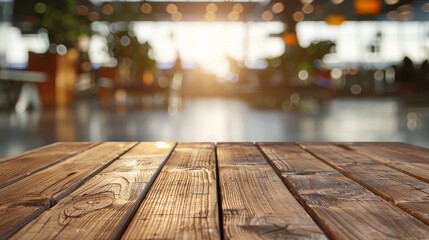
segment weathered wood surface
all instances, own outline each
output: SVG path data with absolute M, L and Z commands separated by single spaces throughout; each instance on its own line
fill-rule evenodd
M 367 146 L 374 146 L 384 148 L 398 152 L 412 156 L 420 158 L 429 161 L 429 149 L 418 146 L 400 142 L 376 142 L 372 143 L 363 143 Z M 360 145 L 362 143 L 353 143 L 356 145 Z
M 59 143 L 27 152 L 21 155 L 0 160 L 0 216 L 0 239 L 172 239 L 411 239 L 429 239 L 429 185 L 428 181 L 429 149 L 401 143 L 220 143 L 216 145 L 212 143 L 148 143 L 119 143 L 108 142 L 104 143 Z
M 120 237 L 149 188 L 174 146 L 174 143 L 140 143 L 87 182 L 62 200 L 56 205 L 32 221 L 11 238 L 13 239 L 97 239 L 114 239 Z
M 372 143 L 355 143 L 351 144 L 340 144 L 360 154 L 365 155 L 390 167 L 426 182 L 429 183 L 429 154 L 427 149 L 423 155 L 424 150 L 414 146 L 406 148 L 407 150 L 406 152 L 404 148 L 408 145 L 396 143 L 370 144 Z M 422 154 L 415 154 L 419 152 L 419 150 Z
M 43 212 L 51 207 L 58 201 L 72 192 L 86 181 L 108 165 L 118 157 L 137 143 L 118 143 L 110 142 L 99 145 L 84 152 L 36 173 L 15 183 L 0 189 L 0 236 L 7 238 L 11 234 L 13 233 Z
M 159 175 L 125 233 L 122 239 L 220 239 L 219 229 L 217 201 L 216 179 L 215 146 L 210 143 L 180 143 L 175 149 L 168 161 Z
M 83 143 L 57 143 L 49 145 L 48 146 L 33 150 L 16 157 L 11 158 L 0 162 L 0 188 L 2 188 L 45 168 L 64 160 L 68 157 L 70 157 L 98 144 L 96 143 Z
M 268 163 L 255 145 L 251 144 L 218 144 L 217 149 L 218 157 L 220 189 L 222 198 L 222 211 L 224 231 L 224 237 L 227 239 L 326 239 L 325 235 L 293 196 L 273 169 Z
M 394 204 L 429 225 L 429 184 L 421 181 L 408 175 L 388 167 L 366 156 L 357 153 L 346 148 L 342 148 L 332 144 L 326 143 L 318 143 L 308 144 L 301 144 L 303 148 L 307 150 L 333 167 L 348 177 L 370 190 L 377 195 Z
M 337 239 L 426 239 L 429 235 L 429 226 L 403 211 L 392 204 L 382 199 L 357 183 L 294 144 L 281 143 L 277 144 L 259 144 L 262 150 L 270 160 L 285 182 L 320 225 L 330 238 Z

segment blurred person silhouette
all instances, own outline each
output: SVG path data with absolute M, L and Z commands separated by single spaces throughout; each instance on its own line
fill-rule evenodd
M 183 80 L 183 76 L 182 61 L 178 53 L 174 64 L 172 68 L 172 74 L 170 86 L 172 88 L 178 90 L 182 87 Z
M 417 90 L 422 91 L 424 91 L 429 90 L 429 62 L 427 59 L 422 62 L 422 63 L 419 70 L 417 86 Z
M 229 80 L 233 82 L 238 82 L 239 80 L 240 73 L 241 69 L 237 61 L 237 60 L 230 56 L 227 57 L 227 58 L 229 66 L 229 72 L 227 77 L 228 79 Z
M 398 81 L 401 85 L 401 91 L 406 94 L 411 93 L 414 91 L 415 85 L 414 66 L 412 60 L 407 56 L 405 56 L 402 62 L 402 66 L 398 69 L 397 75 L 397 79 Z
M 145 69 L 150 69 L 155 65 L 155 61 L 151 58 L 150 53 L 150 52 L 152 48 L 148 41 L 147 41 L 142 44 L 141 44 L 139 49 L 141 56 L 141 61 L 144 66 Z
M 177 53 L 177 57 L 173 66 L 172 71 L 173 69 L 173 74 L 175 74 L 177 72 L 182 72 L 182 61 L 179 55 Z
M 168 107 L 168 112 L 173 115 L 177 113 L 181 108 L 182 104 L 182 95 L 183 79 L 183 75 L 182 62 L 180 57 L 178 53 L 176 58 L 175 63 L 172 68 L 172 76 L 170 84 L 169 92 Z

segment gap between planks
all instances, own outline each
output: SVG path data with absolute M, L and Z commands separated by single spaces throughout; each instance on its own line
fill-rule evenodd
M 358 143 L 348 144 L 342 143 L 344 144 L 337 144 L 338 146 L 346 148 L 359 154 L 370 158 L 396 170 L 418 179 L 427 183 L 429 183 L 429 158 L 427 155 L 429 150 L 419 149 L 412 145 L 405 144 L 383 143 L 374 144 L 370 143 Z M 421 151 L 416 156 L 415 151 Z M 400 151 L 396 148 L 402 149 Z
M 345 147 L 339 146 L 335 144 L 323 143 L 296 143 L 302 149 L 346 176 L 380 197 L 396 206 L 429 226 L 429 208 L 425 207 L 429 204 L 429 184 L 414 177 L 390 167 L 390 166 L 376 160 L 370 156 L 361 154 Z
M 64 149 L 68 143 L 63 142 L 59 142 L 47 146 L 29 151 L 17 156 L 12 157 L 4 160 L 0 160 L 0 189 L 32 175 L 43 170 L 60 163 L 70 158 L 86 151 L 102 143 L 95 143 L 86 142 L 78 143 L 83 147 L 75 146 L 71 147 L 71 149 Z M 31 162 L 24 165 L 19 162 L 31 161 Z M 17 164 L 21 168 L 16 169 Z
M 60 200 L 75 190 L 94 176 L 107 167 L 119 157 L 134 147 L 138 143 L 130 142 L 125 143 L 111 142 L 106 142 L 80 154 L 70 158 L 49 168 L 45 169 L 4 188 L 0 189 L 0 212 L 3 216 L 0 220 L 0 237 L 6 239 L 39 215 L 54 206 Z M 92 160 L 84 159 L 85 156 Z
M 264 157 L 267 162 L 282 181 L 291 194 L 301 206 L 307 213 L 310 217 L 330 240 L 335 238 L 332 235 L 321 222 L 322 221 L 312 209 L 307 206 L 300 196 L 299 192 L 294 189 L 289 183 L 285 182 L 284 178 L 281 174 L 281 173 L 276 170 L 276 166 L 274 164 L 263 150 L 260 145 L 260 144 L 255 142 L 254 144 L 257 148 L 261 155 Z
M 136 213 L 121 239 L 161 239 L 181 238 L 190 239 L 219 239 L 219 229 L 216 179 L 215 155 L 214 144 L 210 143 L 179 143 L 165 165 Z
M 319 227 L 296 199 L 254 143 L 222 143 L 218 145 L 219 177 L 220 186 L 219 191 L 222 195 L 222 215 L 224 227 L 224 234 L 226 239 L 269 239 L 274 238 L 283 239 L 294 238 L 317 239 L 326 239 L 325 235 Z
M 154 177 L 147 183 L 148 185 L 147 190 L 146 188 L 141 198 L 130 213 L 130 215 L 128 219 L 124 222 L 124 225 L 122 229 L 117 233 L 113 239 L 120 239 L 124 234 L 130 225 L 139 208 L 142 204 L 153 185 L 155 181 L 156 181 L 165 165 L 168 161 L 176 148 L 179 142 L 175 142 L 173 146 L 167 156 L 161 164 L 160 166 L 154 174 Z
M 345 176 L 337 170 L 314 156 L 293 143 L 273 143 L 258 143 L 261 150 L 284 182 L 302 204 L 307 206 L 310 214 L 329 237 L 333 238 L 364 239 L 384 237 L 414 238 L 421 239 L 429 230 L 428 226 L 397 207 L 379 197 L 350 178 Z
M 70 239 L 76 237 L 90 239 L 100 238 L 105 239 L 117 239 L 122 236 L 154 181 L 176 146 L 176 143 L 168 143 L 161 147 L 156 147 L 156 143 L 141 142 L 123 154 L 108 166 L 60 201 L 48 211 L 46 211 L 15 234 L 12 239 L 40 239 L 61 238 Z
M 218 144 L 215 144 L 214 148 L 215 156 L 216 186 L 218 206 L 219 228 L 220 238 L 223 239 L 224 237 L 223 233 L 224 227 L 223 221 L 222 206 L 222 193 L 220 183 L 219 173 L 218 150 Z M 275 169 L 275 167 L 268 157 L 261 148 L 258 144 L 253 143 L 254 147 L 255 145 L 259 151 L 263 156 L 267 162 L 267 163 L 280 178 L 281 176 Z M 311 209 L 307 208 L 306 204 L 299 201 L 301 207 L 305 209 L 317 224 L 320 226 L 319 223 L 320 219 L 313 216 Z M 292 193 L 295 199 L 299 200 L 299 193 L 295 192 L 288 184 L 284 183 L 288 191 Z M 302 150 L 312 155 L 325 164 L 332 167 L 330 164 L 328 164 L 321 159 L 305 149 Z M 176 146 L 175 145 L 169 155 L 166 159 L 164 163 L 159 170 L 161 171 L 166 163 L 170 157 Z M 132 219 L 132 217 L 126 222 L 125 226 L 122 232 L 126 231 L 127 228 Z M 137 204 L 137 206 L 141 204 L 144 200 L 146 196 L 144 196 L 141 200 L 140 204 Z M 130 215 L 134 217 L 137 210 L 137 209 Z M 160 172 L 159 172 L 158 172 L 154 180 L 158 178 Z M 136 146 L 132 146 L 127 152 L 134 148 Z M 150 188 L 154 185 L 151 183 Z M 120 157 L 119 155 L 114 161 Z M 124 153 L 120 155 L 122 156 L 126 153 Z M 117 236 L 120 237 L 122 233 Z M 295 144 L 299 146 L 297 142 Z M 109 165 L 113 164 L 111 162 Z M 351 177 L 345 176 L 349 178 Z
M 218 151 L 218 144 L 214 142 L 215 160 L 216 182 L 217 199 L 218 211 L 219 232 L 219 234 L 220 240 L 224 240 L 225 239 L 224 232 L 224 224 L 222 212 L 223 207 L 222 206 L 222 194 L 220 190 L 220 185 L 219 170 Z

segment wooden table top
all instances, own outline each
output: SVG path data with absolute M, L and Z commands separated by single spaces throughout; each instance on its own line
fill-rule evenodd
M 70 142 L 57 143 L 0 161 L 0 238 L 23 239 L 113 239 L 164 239 L 168 238 L 185 239 L 423 239 L 429 239 L 429 149 L 401 143 L 184 143 L 162 142 L 106 142 L 100 143 Z

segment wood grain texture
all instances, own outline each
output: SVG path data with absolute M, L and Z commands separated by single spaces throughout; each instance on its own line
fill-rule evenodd
M 415 145 L 405 143 L 401 142 L 375 142 L 369 144 L 374 145 L 380 147 L 385 148 L 406 154 L 417 157 L 424 160 L 429 161 L 429 156 L 428 154 L 429 148 L 426 148 Z M 368 144 L 370 143 L 365 143 Z
M 61 199 L 69 194 L 108 165 L 118 157 L 137 143 L 120 143 L 110 142 L 101 144 L 82 153 L 34 174 L 13 184 L 0 189 L 0 236 L 7 238 L 11 234 L 15 232 L 20 228 L 36 217 L 41 213 L 52 206 Z
M 33 220 L 12 237 L 13 239 L 114 239 L 120 237 L 149 188 L 174 146 L 174 143 L 139 143 L 136 147 L 123 155 L 102 171 L 62 200 L 56 205 Z
M 265 153 L 277 170 L 282 176 L 285 183 L 290 187 L 301 202 L 305 204 L 311 214 L 323 228 L 330 238 L 341 239 L 428 239 L 429 227 L 417 219 L 398 208 L 394 205 L 383 200 L 351 179 L 346 177 L 336 170 L 294 144 L 280 143 L 267 143 L 260 144 L 261 150 Z
M 401 172 L 397 171 L 355 151 L 335 145 L 327 143 L 318 143 L 308 144 L 299 144 L 305 149 L 324 161 L 334 168 L 386 200 L 396 205 L 405 211 L 429 225 L 429 184 Z
M 220 235 L 219 233 L 217 199 L 215 163 L 215 149 L 214 144 L 206 143 L 182 143 L 177 146 L 161 172 L 155 181 L 148 194 L 141 205 L 124 235 L 122 239 L 219 239 Z
M 0 189 L 28 176 L 36 172 L 44 169 L 63 160 L 98 144 L 99 143 L 90 143 L 86 142 L 78 143 L 73 142 L 71 143 L 55 143 L 23 154 L 6 160 L 0 160 Z
M 292 195 L 285 185 L 254 144 L 224 143 L 217 146 L 220 188 L 222 201 L 222 210 L 225 239 L 326 239 L 325 235 L 304 209 Z
M 347 144 L 339 144 L 360 154 L 364 155 L 395 169 L 427 183 L 429 183 L 429 150 L 425 150 L 411 145 L 398 143 L 382 143 L 378 144 L 370 143 L 352 143 Z M 418 152 L 422 153 L 416 155 Z

